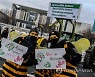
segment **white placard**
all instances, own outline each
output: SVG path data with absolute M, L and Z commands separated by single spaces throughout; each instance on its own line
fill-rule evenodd
M 35 52 L 35 56 L 38 61 L 38 65 L 36 65 L 36 69 L 54 69 L 61 68 L 66 69 L 66 62 L 64 58 L 63 59 L 63 55 L 67 54 L 66 53 L 64 48 L 58 48 L 54 49 L 36 49 Z
M 1 42 L 1 46 L 2 44 L 0 51 L 0 57 L 4 58 L 5 59 L 9 60 L 17 64 L 21 65 L 23 61 L 23 57 L 22 59 L 23 54 L 25 54 L 27 52 L 28 48 L 16 43 L 4 38 L 3 38 Z
M 77 4 L 63 3 L 50 3 L 49 6 L 48 13 L 48 17 L 62 18 L 67 19 L 75 19 L 75 20 L 79 19 L 81 7 L 81 4 Z

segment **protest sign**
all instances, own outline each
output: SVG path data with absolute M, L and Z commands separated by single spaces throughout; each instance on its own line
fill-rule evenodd
M 51 2 L 49 5 L 48 13 L 48 17 L 54 17 L 58 18 L 71 19 L 76 19 L 74 20 L 79 19 L 81 7 L 81 4 L 77 4 L 63 3 L 59 3 Z
M 26 53 L 28 48 L 18 44 L 7 39 L 3 38 L 1 42 L 2 48 L 1 46 L 0 53 L 0 57 L 4 58 L 5 59 L 9 60 L 17 64 L 21 65 L 23 61 L 23 57 L 22 59 L 23 54 L 25 54 Z
M 64 48 L 58 48 L 54 49 L 36 49 L 35 54 L 35 56 L 38 61 L 38 65 L 36 65 L 36 69 L 54 69 L 61 68 L 66 69 L 66 62 L 64 58 L 63 59 L 63 55 L 67 54 L 66 53 Z

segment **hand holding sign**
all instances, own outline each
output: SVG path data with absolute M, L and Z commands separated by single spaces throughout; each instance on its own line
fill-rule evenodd
M 36 49 L 35 54 L 35 56 L 38 61 L 38 65 L 36 65 L 36 69 L 50 69 L 63 68 L 65 69 L 66 67 L 66 62 L 64 58 L 63 59 L 63 55 L 67 54 L 66 53 L 64 48 L 57 48 L 55 49 Z
M 26 53 L 28 48 L 18 44 L 7 39 L 3 38 L 1 43 L 2 45 L 2 49 L 1 47 L 0 53 L 3 55 L 0 55 L 0 57 L 4 58 L 5 59 L 9 60 L 17 64 L 21 65 L 23 61 L 23 57 L 22 59 L 23 54 L 25 54 Z M 1 50 L 2 50 L 2 51 L 1 52 Z

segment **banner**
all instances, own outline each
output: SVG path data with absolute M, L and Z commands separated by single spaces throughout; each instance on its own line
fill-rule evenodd
M 81 4 L 77 4 L 63 3 L 51 3 L 49 4 L 48 15 L 50 17 L 62 18 L 66 19 L 79 19 L 81 7 Z
M 25 54 L 27 52 L 28 48 L 18 44 L 7 39 L 3 38 L 1 42 L 1 46 L 2 44 L 0 51 L 0 57 L 4 58 L 5 59 L 9 60 L 17 64 L 21 65 L 23 61 L 23 57 L 22 59 L 23 54 Z
M 35 56 L 38 61 L 38 65 L 36 65 L 36 69 L 54 69 L 61 68 L 66 69 L 66 62 L 64 58 L 63 59 L 63 55 L 67 54 L 66 53 L 64 48 L 58 48 L 54 49 L 36 49 L 35 54 Z

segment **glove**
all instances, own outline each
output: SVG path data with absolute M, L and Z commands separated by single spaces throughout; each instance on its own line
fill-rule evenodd
M 35 61 L 35 54 L 31 52 L 27 52 L 27 53 L 23 55 L 24 61 L 23 65 L 27 66 L 31 66 L 34 65 Z
M 66 54 L 63 56 L 66 61 L 69 62 L 73 59 L 72 58 L 70 54 Z
M 34 65 L 38 65 L 38 60 L 36 59 L 34 59 Z

